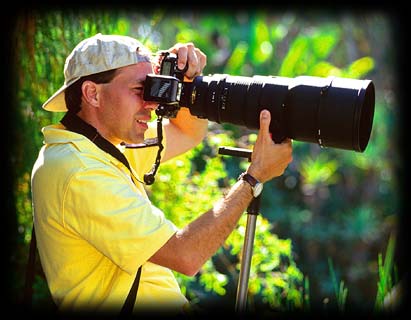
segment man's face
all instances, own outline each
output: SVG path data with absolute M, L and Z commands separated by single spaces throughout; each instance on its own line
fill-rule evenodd
M 151 118 L 151 111 L 157 107 L 156 103 L 143 101 L 143 96 L 144 82 L 147 74 L 152 72 L 152 64 L 149 62 L 141 62 L 136 64 L 124 67 L 117 70 L 116 75 L 110 83 L 102 84 L 98 85 L 98 95 L 100 109 L 98 112 L 99 124 L 100 122 L 99 131 L 104 137 L 114 144 L 118 144 L 122 142 L 131 143 L 141 143 L 144 139 L 144 134 L 148 127 L 147 123 Z

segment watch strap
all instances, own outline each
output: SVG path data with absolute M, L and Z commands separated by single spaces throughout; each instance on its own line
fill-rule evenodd
M 259 182 L 259 181 L 251 175 L 248 173 L 244 172 L 239 176 L 238 180 L 244 180 L 250 184 L 253 189 Z

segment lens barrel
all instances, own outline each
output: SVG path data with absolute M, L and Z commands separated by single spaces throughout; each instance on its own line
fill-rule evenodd
M 300 141 L 316 143 L 323 147 L 338 148 L 363 152 L 367 147 L 371 133 L 374 115 L 375 95 L 375 89 L 371 80 L 362 80 L 334 77 L 326 77 L 300 76 L 295 78 L 264 76 L 245 77 L 222 74 L 196 77 L 193 82 L 183 82 L 180 104 L 189 108 L 191 114 L 197 117 L 220 123 L 229 123 L 244 126 L 251 129 L 259 129 L 259 114 L 262 109 L 268 109 L 271 113 L 271 120 L 270 131 L 275 142 L 280 142 L 287 137 Z

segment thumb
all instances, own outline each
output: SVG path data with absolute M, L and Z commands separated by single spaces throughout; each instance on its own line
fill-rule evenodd
M 260 135 L 265 136 L 270 136 L 269 129 L 271 119 L 271 115 L 269 111 L 265 109 L 260 112 L 260 132 L 259 130 Z

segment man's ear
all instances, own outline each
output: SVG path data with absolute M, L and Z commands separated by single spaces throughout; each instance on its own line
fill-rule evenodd
M 95 107 L 99 107 L 98 96 L 98 87 L 96 83 L 87 80 L 83 82 L 82 87 L 82 92 L 83 98 L 87 104 L 88 104 Z

